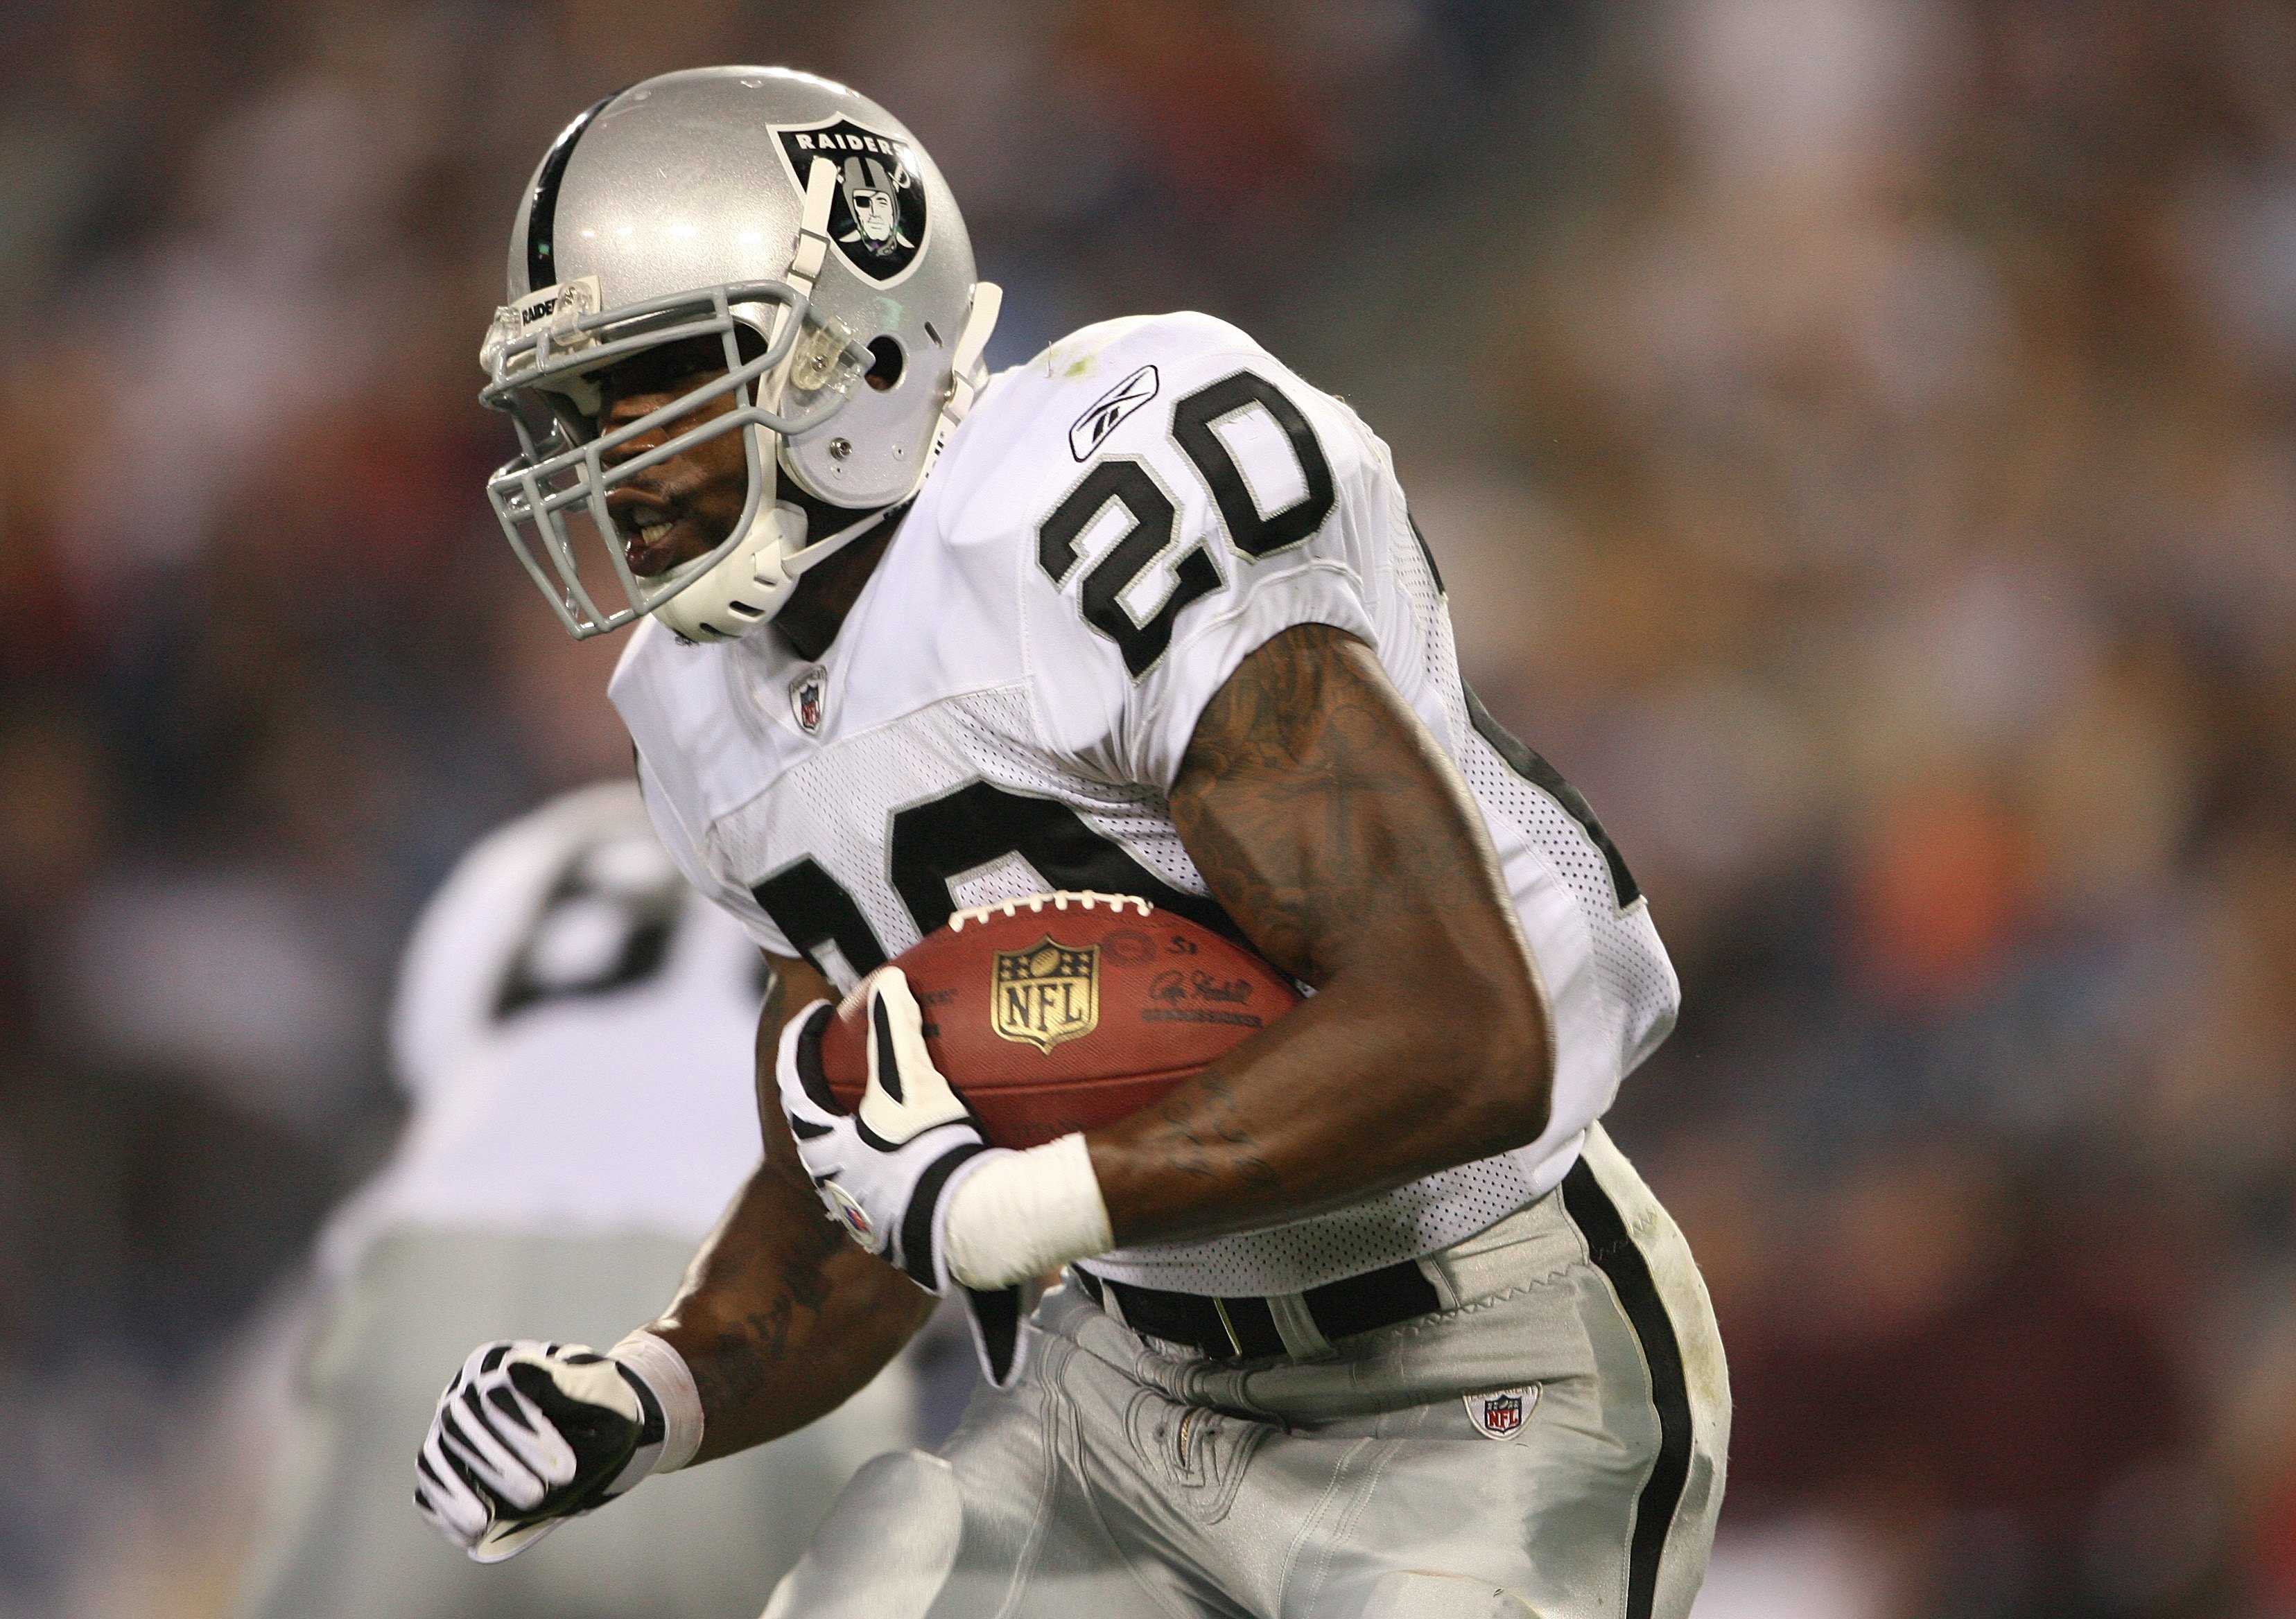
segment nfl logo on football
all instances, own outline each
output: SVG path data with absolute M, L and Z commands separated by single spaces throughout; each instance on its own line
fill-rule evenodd
M 1046 1055 L 1055 1044 L 1090 1034 L 1098 1025 L 1097 979 L 1098 945 L 1078 948 L 1059 944 L 1048 936 L 1024 951 L 996 953 L 991 1024 L 998 1037 L 1019 1043 L 1029 1043 Z

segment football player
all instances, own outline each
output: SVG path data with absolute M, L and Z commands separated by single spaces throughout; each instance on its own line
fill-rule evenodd
M 857 1474 L 767 1610 L 770 1615 L 1685 1615 L 1700 1580 L 1724 1483 L 1727 1382 L 1706 1293 L 1679 1233 L 1596 1121 L 1674 1020 L 1678 990 L 1641 893 L 1584 801 L 1461 685 L 1440 577 L 1413 527 L 1385 446 L 1349 411 L 1223 322 L 1185 313 L 1093 325 L 992 380 L 979 363 L 996 308 L 942 176 L 900 123 L 850 90 L 801 73 L 730 67 L 652 78 L 584 112 L 545 155 L 517 210 L 506 306 L 485 339 L 486 400 L 512 413 L 523 452 L 490 481 L 495 510 L 545 598 L 578 636 L 639 622 L 612 683 L 658 831 L 691 881 L 741 920 L 778 969 L 757 1046 L 768 1164 L 698 1257 L 670 1309 L 610 1349 L 483 1347 L 427 1441 L 420 1500 L 451 1539 L 491 1557 L 648 1475 L 736 1451 L 829 1411 L 895 1353 L 936 1293 L 964 1298 L 989 1383 L 940 1453 L 882 1456 Z M 1018 1153 L 988 1146 L 927 1053 L 897 956 L 962 908 L 1049 888 L 1134 894 L 1245 940 L 1316 993 L 1155 1106 L 1107 1128 Z M 855 1116 L 827 1104 L 815 1050 L 832 996 L 866 1002 L 873 1079 Z M 890 164 L 892 233 L 865 229 L 852 154 Z M 1031 1279 L 1066 1265 L 1066 1283 L 1029 1309 Z
M 905 1357 L 832 1419 L 608 1516 L 500 1572 L 447 1557 L 406 1507 L 404 1461 L 437 1402 L 436 1362 L 496 1335 L 610 1336 L 670 1297 L 686 1259 L 759 1161 L 755 1109 L 741 1075 L 762 992 L 760 960 L 735 924 L 692 893 L 654 841 L 634 786 L 616 783 L 566 795 L 482 841 L 427 908 L 407 954 L 393 1021 L 394 1065 L 413 1106 L 400 1149 L 328 1227 L 320 1252 L 324 1311 L 299 1378 L 289 1437 L 239 1612 L 251 1619 L 566 1619 L 644 1613 L 685 1619 L 751 1619 L 848 1477 L 869 1456 L 914 1443 L 912 1371 Z

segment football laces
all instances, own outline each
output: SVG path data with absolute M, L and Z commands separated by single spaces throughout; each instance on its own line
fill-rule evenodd
M 1120 914 L 1127 905 L 1136 906 L 1143 919 L 1152 913 L 1153 906 L 1143 897 L 1086 891 L 1053 891 L 960 911 L 951 916 L 948 925 L 952 932 L 960 932 L 970 923 L 986 923 L 995 917 L 1013 918 L 1023 907 L 1032 912 L 1041 912 L 1048 904 L 1056 911 L 1066 911 L 1073 905 L 1087 912 L 1103 904 Z

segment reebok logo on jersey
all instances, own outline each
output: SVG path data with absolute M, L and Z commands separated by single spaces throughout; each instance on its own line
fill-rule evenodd
M 1136 370 L 1094 404 L 1070 429 L 1070 444 L 1075 461 L 1086 462 L 1123 420 L 1157 395 L 1160 379 L 1156 367 L 1150 364 Z

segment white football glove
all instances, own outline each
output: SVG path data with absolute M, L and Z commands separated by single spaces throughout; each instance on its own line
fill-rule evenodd
M 956 1189 L 987 1162 L 1011 1153 L 987 1144 L 971 1113 L 931 1061 L 924 1043 L 922 1017 L 903 970 L 886 966 L 865 981 L 869 1080 L 856 1113 L 843 1114 L 831 1095 L 818 1054 L 821 1038 L 835 1011 L 825 999 L 801 1010 L 783 1029 L 776 1063 L 780 1096 L 801 1158 L 830 1212 L 860 1247 L 889 1259 L 930 1292 L 962 1296 L 983 1371 L 994 1387 L 1010 1387 L 1022 1368 L 1021 1323 L 1029 1304 L 1023 1285 L 989 1290 L 965 1288 L 949 1275 L 944 1231 Z
M 418 1458 L 414 1505 L 440 1533 L 479 1563 L 508 1559 L 567 1520 L 635 1487 L 661 1459 L 666 1423 L 659 1397 L 635 1370 L 584 1345 L 506 1339 L 475 1349 L 443 1393 Z

